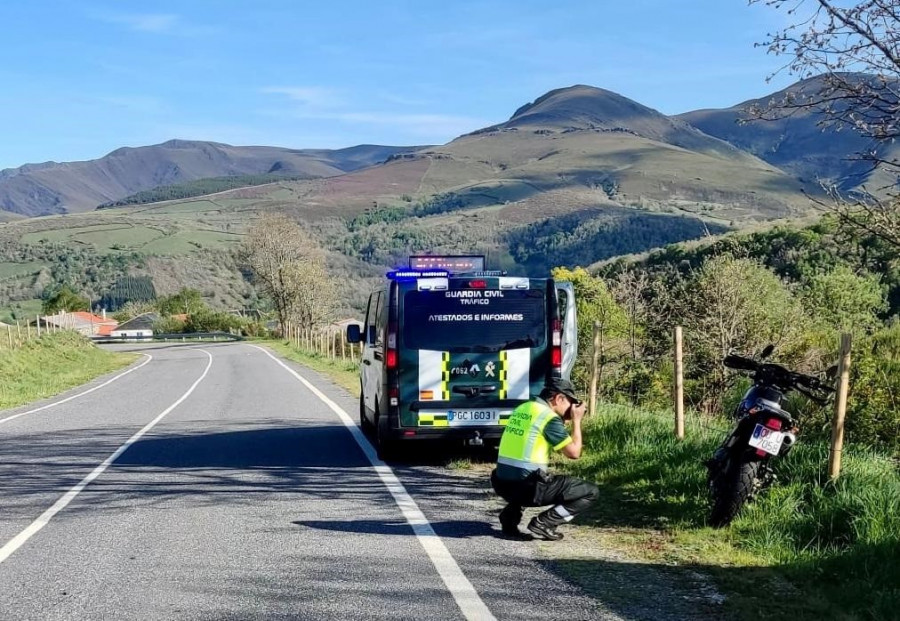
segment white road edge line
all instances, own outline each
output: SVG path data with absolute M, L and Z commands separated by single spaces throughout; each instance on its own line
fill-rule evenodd
M 77 394 L 55 402 L 24 412 L 9 416 L 0 420 L 0 425 L 26 415 L 49 409 L 73 400 L 98 390 L 135 371 L 146 365 L 154 358 L 149 354 L 142 354 L 147 358 L 144 362 L 127 370 L 99 385 Z
M 255 345 L 250 345 L 264 353 L 289 372 L 336 414 L 351 434 L 391 494 L 464 616 L 468 621 L 497 621 L 485 604 L 474 587 L 464 574 L 419 507 L 389 466 L 379 458 L 352 418 L 339 406 L 313 385 L 266 349 Z
M 209 358 L 206 368 L 202 374 L 181 397 L 139 431 L 132 436 L 112 454 L 76 485 L 67 492 L 25 529 L 3 546 L 0 550 L 0 563 L 2 563 L 33 536 L 49 523 L 51 519 L 75 499 L 80 492 L 98 477 L 130 447 L 187 398 L 207 375 L 212 365 L 212 357 L 210 353 L 201 349 Z

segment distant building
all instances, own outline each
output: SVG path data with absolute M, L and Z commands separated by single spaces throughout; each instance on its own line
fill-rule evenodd
M 153 334 L 153 325 L 161 317 L 156 313 L 145 313 L 136 317 L 117 326 L 110 334 L 113 338 L 133 338 L 137 339 L 148 338 L 152 338 Z
M 105 311 L 101 316 L 85 311 L 79 311 L 71 312 L 63 311 L 54 315 L 41 316 L 39 320 L 42 328 L 55 328 L 76 331 L 86 336 L 96 336 L 107 335 L 118 326 L 118 321 L 105 317 Z

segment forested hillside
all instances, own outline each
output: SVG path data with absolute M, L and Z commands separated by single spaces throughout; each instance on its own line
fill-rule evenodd
M 603 325 L 601 392 L 609 399 L 662 408 L 670 403 L 672 331 L 677 324 L 685 329 L 686 394 L 691 406 L 703 411 L 729 411 L 745 387 L 721 366 L 722 357 L 733 351 L 754 355 L 770 343 L 776 345 L 775 359 L 807 372 L 819 372 L 835 362 L 840 332 L 852 332 L 854 339 L 853 388 L 847 425 L 851 439 L 900 454 L 900 409 L 896 400 L 900 390 L 900 258 L 896 247 L 873 235 L 840 225 L 836 219 L 828 218 L 807 228 L 780 227 L 753 234 L 731 234 L 696 248 L 671 246 L 642 261 L 617 260 L 592 275 L 584 270 L 556 269 L 557 277 L 573 279 L 578 285 L 582 327 L 581 356 L 591 355 L 590 324 L 596 319 Z M 828 414 L 818 407 L 795 399 L 791 406 L 803 412 L 807 433 L 824 432 Z M 586 387 L 587 377 L 577 378 Z

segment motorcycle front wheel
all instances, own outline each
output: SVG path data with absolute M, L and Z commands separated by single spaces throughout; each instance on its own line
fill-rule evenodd
M 731 461 L 725 470 L 711 481 L 712 507 L 710 518 L 710 524 L 717 528 L 727 526 L 737 515 L 742 507 L 752 495 L 762 461 L 745 461 L 739 462 Z

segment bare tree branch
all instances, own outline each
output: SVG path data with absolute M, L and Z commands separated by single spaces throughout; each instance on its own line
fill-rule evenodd
M 790 60 L 777 73 L 784 71 L 808 80 L 791 89 L 781 98 L 753 107 L 749 111 L 750 120 L 778 120 L 802 113 L 818 115 L 817 124 L 821 127 L 852 131 L 871 141 L 869 148 L 854 155 L 854 159 L 871 163 L 867 173 L 900 171 L 900 162 L 883 154 L 900 136 L 900 0 L 866 0 L 841 7 L 832 0 L 749 0 L 750 4 L 762 3 L 797 17 L 797 23 L 768 36 L 768 40 L 762 43 L 772 54 L 788 56 Z M 813 197 L 813 201 L 836 213 L 843 224 L 875 236 L 900 248 L 900 200 L 897 183 L 894 179 L 876 190 L 885 199 L 863 190 L 851 197 L 841 196 L 834 187 L 827 188 L 833 204 L 828 205 Z

